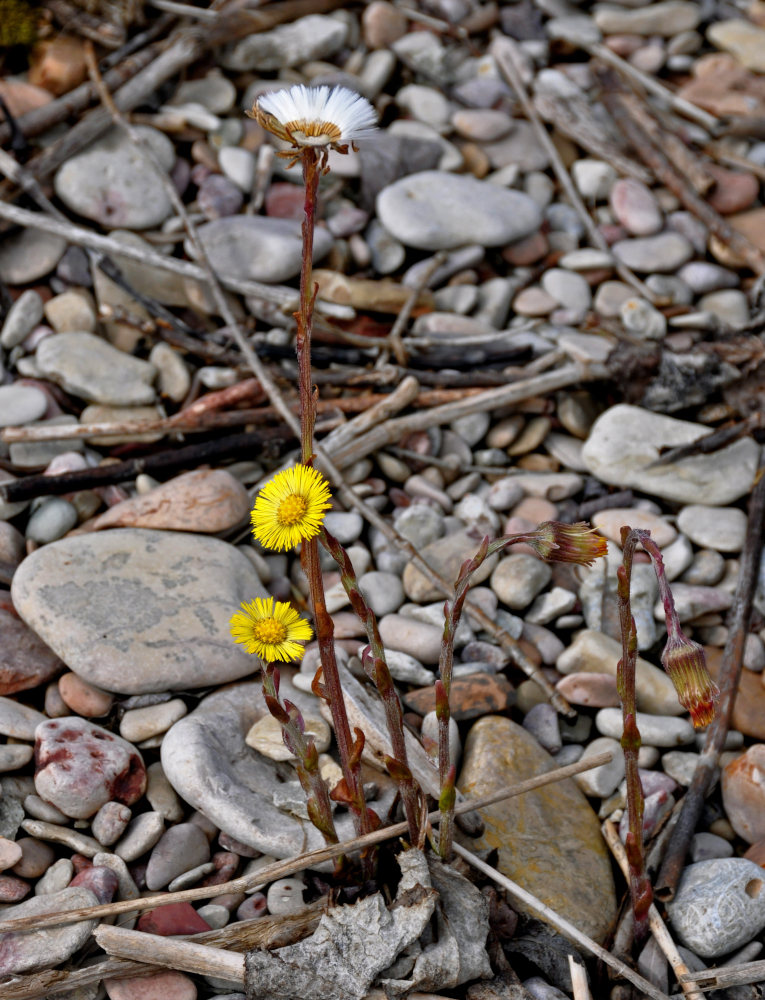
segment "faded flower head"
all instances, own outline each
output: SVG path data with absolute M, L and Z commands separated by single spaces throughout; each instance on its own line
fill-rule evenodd
M 266 548 L 278 550 L 294 548 L 300 541 L 313 537 L 319 533 L 326 511 L 331 505 L 329 486 L 325 478 L 311 466 L 297 465 L 279 473 L 262 488 L 257 497 L 251 516 L 253 534 Z
M 373 133 L 377 126 L 376 114 L 371 104 L 365 98 L 345 87 L 309 87 L 297 85 L 290 88 L 267 93 L 257 100 L 249 114 L 263 127 L 296 149 L 311 147 L 325 152 L 330 148 L 347 154 L 349 145 L 355 149 L 356 140 L 365 139 Z M 287 151 L 279 155 L 294 157 L 294 152 Z
M 584 522 L 569 524 L 552 521 L 541 523 L 527 540 L 534 548 L 540 557 L 550 561 L 572 563 L 589 567 L 595 559 L 607 555 L 607 540 Z
M 283 661 L 287 662 L 301 658 L 304 652 L 303 644 L 312 638 L 311 625 L 299 615 L 288 603 L 275 602 L 273 597 L 266 599 L 257 598 L 249 604 L 243 602 L 241 611 L 234 614 L 230 620 L 230 631 L 236 642 L 244 645 L 248 652 L 256 655 L 266 662 Z
M 703 649 L 699 644 L 689 639 L 680 631 L 672 630 L 662 655 L 662 663 L 675 688 L 680 702 L 690 713 L 694 727 L 701 728 L 712 722 L 719 691 L 707 671 Z

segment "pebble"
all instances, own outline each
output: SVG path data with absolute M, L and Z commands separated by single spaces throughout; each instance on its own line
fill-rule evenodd
M 13 867 L 21 860 L 22 854 L 22 850 L 18 843 L 0 836 L 0 871 L 4 871 Z
M 678 751 L 668 751 L 662 755 L 662 766 L 665 772 L 669 775 L 680 785 L 686 787 L 690 785 L 699 760 L 699 754 Z
M 475 850 L 499 849 L 497 868 L 508 877 L 522 882 L 527 890 L 545 899 L 550 906 L 596 940 L 604 940 L 615 912 L 614 890 L 609 860 L 602 839 L 597 817 L 571 779 L 558 784 L 554 792 L 548 787 L 535 790 L 519 798 L 498 803 L 481 810 L 486 832 L 473 842 Z M 465 742 L 463 763 L 457 786 L 466 796 L 475 797 L 488 794 L 508 784 L 538 775 L 555 767 L 555 762 L 539 745 L 532 735 L 508 718 L 488 716 L 473 724 Z M 574 891 L 584 880 L 588 886 L 588 894 Z M 525 837 L 513 836 L 511 830 L 524 829 Z M 556 837 L 549 837 L 549 831 L 555 829 Z
M 56 194 L 69 209 L 108 228 L 145 229 L 160 225 L 172 212 L 172 204 L 158 174 L 141 149 L 121 129 L 112 128 L 83 151 L 69 158 L 56 172 L 53 181 Z M 171 141 L 162 132 L 147 126 L 134 126 L 143 141 L 147 143 L 164 170 L 171 170 L 175 160 L 175 151 Z
M 305 888 L 304 883 L 298 878 L 285 878 L 273 882 L 267 890 L 266 899 L 268 910 L 274 916 L 280 916 L 297 913 L 304 908 L 303 895 Z
M 763 822 L 765 797 L 763 790 L 765 771 L 765 745 L 757 742 L 743 754 L 726 765 L 722 772 L 721 783 L 723 799 L 726 814 L 737 834 L 751 844 L 765 838 L 765 822 Z
M 753 862 L 742 858 L 724 858 L 698 862 L 686 867 L 679 881 L 674 900 L 667 905 L 671 926 L 681 943 L 702 958 L 715 958 L 728 953 L 750 941 L 765 925 L 765 897 L 761 891 L 763 884 L 762 868 Z
M 532 734 L 546 751 L 554 755 L 560 751 L 562 745 L 557 713 L 550 703 L 540 703 L 529 710 L 525 715 L 522 727 Z
M 15 874 L 23 878 L 38 878 L 43 875 L 54 862 L 55 854 L 52 848 L 46 843 L 32 837 L 23 837 L 16 841 L 21 857 L 12 867 Z
M 105 690 L 128 694 L 217 684 L 249 674 L 254 668 L 250 657 L 239 647 L 227 642 L 221 646 L 220 635 L 227 635 L 232 608 L 265 594 L 253 565 L 236 548 L 218 539 L 198 535 L 137 529 L 119 529 L 101 533 L 71 537 L 41 548 L 26 559 L 14 576 L 12 592 L 15 607 L 28 623 L 79 676 Z
M 166 886 L 179 875 L 209 861 L 210 857 L 210 849 L 208 841 L 202 829 L 194 823 L 181 823 L 167 829 L 153 848 L 146 870 L 146 885 L 149 890 L 156 891 Z
M 30 517 L 26 529 L 26 538 L 41 545 L 52 542 L 62 537 L 77 524 L 78 516 L 76 509 L 70 502 L 61 497 L 48 497 L 43 500 Z
M 632 488 L 651 496 L 657 496 L 681 504 L 692 504 L 702 500 L 709 506 L 727 505 L 749 492 L 756 468 L 757 445 L 752 441 L 745 439 L 719 449 L 712 455 L 697 455 L 663 466 L 651 466 L 665 449 L 690 443 L 709 432 L 706 427 L 626 404 L 617 404 L 604 412 L 595 422 L 582 451 L 582 457 L 590 472 L 603 482 L 623 488 Z
M 563 674 L 586 672 L 616 676 L 617 663 L 621 655 L 621 644 L 609 636 L 591 629 L 584 629 L 577 633 L 572 643 L 557 659 L 556 668 Z M 636 694 L 638 710 L 662 716 L 681 715 L 684 710 L 678 701 L 674 687 L 665 672 L 638 656 L 636 668 Z
M 583 317 L 592 304 L 592 297 L 589 285 L 583 277 L 575 272 L 566 270 L 562 268 L 552 268 L 544 272 L 541 282 L 543 289 L 554 299 L 557 304 Z
M 282 726 L 277 719 L 270 715 L 265 715 L 256 721 L 245 736 L 245 743 L 260 753 L 275 761 L 295 761 L 295 756 L 284 743 Z M 331 733 L 329 725 L 321 718 L 315 715 L 311 716 L 303 715 L 306 735 L 312 737 L 318 753 L 323 753 L 329 748 Z
M 83 289 L 67 291 L 55 296 L 46 303 L 44 307 L 45 316 L 53 330 L 58 333 L 80 331 L 95 332 L 97 321 L 96 309 L 91 294 Z
M 691 861 L 696 862 L 705 861 L 714 859 L 731 857 L 733 853 L 733 846 L 723 838 L 710 832 L 696 832 L 691 839 L 690 853 Z
M 439 659 L 441 644 L 442 628 L 396 614 L 389 614 L 379 620 L 380 635 L 386 647 L 408 654 L 424 664 L 436 664 Z
M 619 740 L 604 736 L 593 740 L 585 747 L 580 759 L 585 761 L 605 752 L 610 752 L 612 756 L 611 761 L 574 776 L 574 780 L 585 795 L 604 798 L 610 795 L 618 788 L 624 777 L 625 768 L 624 757 Z
M 93 834 L 100 843 L 106 846 L 114 844 L 124 833 L 132 817 L 132 812 L 126 805 L 113 801 L 109 801 L 102 806 L 92 820 L 91 827 Z
M 0 695 L 6 695 L 37 687 L 58 674 L 62 668 L 62 662 L 45 643 L 14 614 L 4 608 L 0 608 L 0 627 L 3 637 L 3 643 L 0 652 Z M 30 713 L 25 729 L 27 736 L 22 738 L 34 740 L 34 728 L 38 722 L 44 721 L 45 716 L 15 702 L 2 699 L 0 703 L 0 732 L 3 725 L 8 726 L 12 717 Z M 5 735 L 14 735 L 8 731 Z
M 696 545 L 722 552 L 740 552 L 743 547 L 747 521 L 745 513 L 738 508 L 722 507 L 712 507 L 690 503 L 679 512 L 677 523 L 679 529 Z
M 78 717 L 45 721 L 37 727 L 35 737 L 35 756 L 36 760 L 35 787 L 38 794 L 72 818 L 89 818 L 107 801 L 115 799 L 129 806 L 142 796 L 146 787 L 146 776 L 142 758 L 130 744 L 106 730 Z M 97 768 L 92 761 L 98 761 Z
M 134 817 L 114 847 L 114 854 L 125 862 L 135 861 L 155 845 L 164 832 L 164 819 L 158 812 L 144 812 Z
M 56 266 L 67 248 L 67 242 L 64 238 L 31 228 L 27 228 L 0 240 L 0 280 L 11 286 L 22 285 L 36 281 L 50 273 Z
M 0 345 L 7 349 L 11 349 L 21 343 L 43 319 L 43 301 L 38 293 L 32 289 L 28 289 L 21 294 L 8 311 L 0 331 Z
M 184 815 L 182 805 L 177 795 L 167 779 L 160 761 L 156 761 L 147 768 L 147 775 L 148 781 L 146 795 L 148 801 L 152 808 L 168 822 L 178 822 Z
M 0 734 L 14 739 L 26 741 L 34 741 L 37 726 L 47 721 L 46 716 L 34 709 L 10 698 L 2 697 L 0 701 Z
M 221 54 L 221 63 L 224 68 L 240 72 L 251 70 L 264 71 L 280 69 L 327 58 L 335 53 L 344 45 L 348 32 L 348 22 L 327 15 L 309 14 L 290 23 L 281 25 L 271 30 L 248 34 L 245 38 L 226 47 Z
M 694 730 L 692 724 L 686 719 L 652 715 L 638 711 L 636 715 L 636 722 L 644 744 L 657 747 L 672 747 L 694 743 Z M 622 732 L 622 714 L 620 709 L 612 708 L 603 708 L 598 711 L 595 718 L 595 724 L 599 732 L 614 739 L 620 739 Z
M 491 587 L 501 602 L 514 610 L 520 610 L 528 606 L 537 594 L 546 587 L 553 575 L 550 567 L 535 556 L 518 553 L 512 553 L 500 560 L 491 576 Z
M 640 181 L 630 177 L 617 179 L 610 190 L 609 204 L 618 222 L 633 236 L 642 237 L 654 235 L 659 232 L 663 224 L 662 212 L 651 190 Z
M 71 860 L 65 858 L 61 858 L 50 866 L 45 873 L 39 880 L 35 888 L 35 895 L 48 895 L 65 889 L 72 881 L 74 874 L 74 866 Z
M 503 189 L 466 175 L 449 174 L 437 171 L 425 171 L 404 177 L 383 189 L 377 199 L 377 214 L 385 229 L 405 245 L 425 250 L 450 250 L 471 243 L 480 243 L 486 246 L 500 246 L 527 237 L 542 224 L 539 210 L 531 198 L 519 192 Z
M 102 717 L 108 714 L 112 706 L 114 700 L 112 695 L 84 681 L 74 673 L 69 672 L 63 675 L 58 682 L 59 692 L 68 709 L 77 714 L 87 718 Z
M 688 584 L 713 586 L 721 580 L 725 572 L 725 560 L 719 552 L 708 549 L 702 549 L 695 554 L 692 564 L 682 577 L 682 582 Z
M 689 584 L 682 582 L 674 582 L 672 589 L 676 611 L 680 622 L 687 622 L 706 614 L 726 610 L 731 607 L 733 600 L 732 595 L 726 590 L 720 587 L 711 587 Z M 658 604 L 654 609 L 654 616 L 661 621 L 665 621 L 665 613 L 663 604 Z
M 198 227 L 198 235 L 215 271 L 240 281 L 283 282 L 295 277 L 300 271 L 302 248 L 300 224 L 299 220 L 241 215 L 219 218 Z M 332 236 L 326 229 L 319 227 L 315 231 L 314 250 L 314 261 L 318 261 L 327 254 L 332 244 Z
M 165 970 L 154 974 L 137 978 L 120 979 L 110 978 L 104 979 L 104 987 L 109 1000 L 197 1000 L 197 988 L 193 980 L 183 973 L 171 970 Z
M 172 725 L 186 714 L 187 710 L 185 703 L 180 699 L 173 699 L 160 704 L 129 710 L 123 716 L 120 723 L 120 734 L 127 740 L 134 743 L 138 743 L 166 732 Z
M 644 530 L 649 532 L 653 541 L 662 549 L 673 542 L 677 536 L 677 530 L 662 516 L 653 512 L 636 508 L 609 508 L 596 512 L 591 519 L 591 523 L 600 533 L 621 547 L 621 527 L 627 524 L 630 528 Z
M 192 905 L 186 902 L 179 902 L 160 906 L 152 910 L 142 913 L 138 920 L 137 929 L 141 932 L 163 936 L 191 935 L 210 930 L 210 926 L 202 919 Z
M 449 580 L 455 580 L 464 561 L 474 556 L 480 543 L 467 529 L 453 532 L 425 546 L 417 545 L 420 554 L 431 566 L 434 570 Z M 413 562 L 409 562 L 404 569 L 402 580 L 405 593 L 409 600 L 420 603 L 442 599 L 442 592 L 417 567 Z M 480 584 L 489 577 L 497 563 L 497 555 L 491 555 L 477 568 L 472 577 L 473 584 Z M 414 651 L 404 650 L 418 656 Z
M 33 386 L 13 385 L 0 386 L 0 427 L 19 426 L 34 422 L 42 418 L 46 411 L 48 404 L 45 394 Z
M 626 331 L 634 337 L 643 340 L 664 340 L 667 328 L 667 322 L 665 316 L 647 301 L 637 297 L 632 297 L 623 302 L 619 311 L 619 316 Z
M 595 9 L 593 17 L 598 28 L 606 35 L 630 34 L 644 36 L 660 35 L 669 38 L 681 32 L 693 30 L 700 22 L 701 14 L 697 4 L 683 0 L 665 0 L 634 9 L 605 5 L 601 5 Z
M 156 371 L 153 365 L 118 350 L 101 338 L 86 332 L 69 332 L 46 338 L 39 346 L 36 355 L 37 366 L 44 375 L 78 397 L 93 402 L 118 405 L 137 405 L 151 403 L 155 395 L 152 384 Z
M 608 196 L 616 179 L 616 172 L 610 164 L 600 160 L 586 158 L 576 159 L 572 165 L 571 170 L 572 178 L 579 192 L 585 200 L 592 203 L 605 200 Z
M 29 762 L 33 756 L 33 747 L 26 745 L 2 745 L 0 748 L 0 772 L 5 772 L 17 770 Z
M 621 240 L 613 244 L 612 251 L 619 261 L 640 274 L 666 273 L 675 271 L 689 260 L 693 254 L 693 248 L 687 239 L 679 233 L 667 231 L 654 236 Z

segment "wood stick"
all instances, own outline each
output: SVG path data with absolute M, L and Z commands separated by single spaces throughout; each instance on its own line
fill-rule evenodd
M 206 976 L 211 976 L 229 981 L 240 985 L 244 985 L 245 963 L 244 955 L 223 949 L 148 933 L 126 929 L 101 923 L 92 933 L 96 943 L 109 954 L 130 960 Z
M 573 1000 L 593 1000 L 589 988 L 586 970 L 584 966 L 576 960 L 573 954 L 569 953 L 568 956 L 569 971 L 571 976 Z
M 716 774 L 718 761 L 729 728 L 743 662 L 744 645 L 749 629 L 753 598 L 757 584 L 762 551 L 762 534 L 765 523 L 765 465 L 761 464 L 755 477 L 755 485 L 750 499 L 746 534 L 738 580 L 719 677 L 720 694 L 715 718 L 707 730 L 703 749 L 690 785 L 683 799 L 680 817 L 672 833 L 667 851 L 655 884 L 657 898 L 667 901 L 672 900 L 682 870 L 690 841 L 694 833 L 709 789 Z
M 196 887 L 172 893 L 156 894 L 152 896 L 97 905 L 64 912 L 0 920 L 0 933 L 57 926 L 82 920 L 106 917 L 121 913 L 150 909 L 171 903 L 206 899 L 225 893 L 242 892 L 349 853 L 393 839 L 408 831 L 408 823 L 400 822 L 346 842 L 314 850 L 294 858 L 276 862 L 248 876 L 243 876 L 215 886 Z M 488 806 L 562 780 L 609 762 L 613 755 L 607 751 L 586 761 L 579 761 L 478 798 L 464 800 L 456 805 L 454 814 L 460 814 Z M 433 823 L 437 822 L 441 814 L 437 809 L 429 814 L 428 820 Z
M 34 212 L 0 200 L 0 217 L 25 228 L 34 228 L 59 236 L 74 244 L 115 256 L 121 256 L 207 284 L 209 280 L 207 272 L 199 265 L 153 251 L 144 247 L 138 248 L 65 221 L 61 221 L 39 212 Z M 220 279 L 224 286 L 245 296 L 253 296 L 275 304 L 285 311 L 295 308 L 297 304 L 297 294 L 293 289 L 248 280 L 242 281 L 221 275 Z
M 679 983 L 683 986 L 683 980 L 692 978 L 703 991 L 721 989 L 731 986 L 761 983 L 765 978 L 765 959 L 739 965 L 729 965 L 693 973 L 688 973 Z
M 483 861 L 460 844 L 453 844 L 454 852 L 506 890 L 510 897 L 524 908 L 530 910 L 544 921 L 550 924 L 560 933 L 596 957 L 634 985 L 652 1000 L 670 1000 L 667 995 L 655 987 L 647 980 L 582 932 L 575 926 L 532 894 Z
M 680 955 L 670 934 L 654 903 L 649 906 L 648 917 L 649 926 L 654 938 L 671 966 L 687 1000 L 703 1000 L 703 997 L 686 964 Z M 601 827 L 605 839 L 625 878 L 629 882 L 629 868 L 626 851 L 619 837 L 615 824 L 607 819 Z

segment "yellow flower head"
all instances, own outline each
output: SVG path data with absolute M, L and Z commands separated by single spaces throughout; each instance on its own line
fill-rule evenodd
M 303 656 L 303 644 L 312 638 L 312 627 L 287 603 L 275 602 L 273 597 L 266 599 L 257 598 L 249 604 L 243 602 L 241 611 L 234 614 L 230 620 L 230 630 L 235 641 L 245 646 L 247 652 L 255 654 L 267 662 L 297 660 Z
M 294 548 L 301 540 L 310 538 L 318 534 L 326 511 L 331 505 L 329 485 L 322 475 L 311 466 L 297 465 L 279 473 L 262 488 L 257 497 L 251 516 L 253 534 L 264 547 L 277 550 Z

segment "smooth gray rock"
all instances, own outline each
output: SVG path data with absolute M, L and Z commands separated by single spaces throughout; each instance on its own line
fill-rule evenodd
M 68 924 L 53 928 L 37 930 L 33 933 L 11 932 L 4 935 L 0 944 L 0 975 L 35 971 L 54 967 L 65 961 L 87 941 L 98 921 L 92 920 Z M 36 916 L 44 913 L 69 911 L 98 904 L 98 900 L 94 893 L 84 887 L 73 887 L 51 894 L 38 896 L 17 905 L 5 908 L 3 912 L 4 919 Z
M 180 823 L 168 829 L 153 848 L 146 871 L 146 880 L 147 888 L 153 891 L 165 887 L 178 876 L 209 861 L 210 857 L 210 845 L 204 832 L 200 826 L 194 823 Z
M 68 159 L 57 171 L 54 178 L 54 190 L 69 209 L 108 228 L 145 229 L 160 225 L 172 212 L 172 205 L 157 170 L 144 154 L 122 130 L 113 128 L 82 152 Z M 162 168 L 169 171 L 175 162 L 175 151 L 172 143 L 164 133 L 147 126 L 136 126 L 144 141 L 148 143 Z
M 27 526 L 26 534 L 27 538 L 40 544 L 46 544 L 58 539 L 64 535 L 77 524 L 78 518 L 77 510 L 71 503 L 62 497 L 46 497 L 30 517 Z
M 87 332 L 70 332 L 55 335 L 42 341 L 36 353 L 37 364 L 44 375 L 78 397 L 96 403 L 131 406 L 152 403 L 156 397 L 152 384 L 157 371 L 154 366 L 115 348 L 104 339 Z
M 233 546 L 218 539 L 191 534 L 140 529 L 115 529 L 63 539 L 31 553 L 14 574 L 13 603 L 23 619 L 79 676 L 107 690 L 127 694 L 183 689 L 219 684 L 242 677 L 259 668 L 256 660 L 230 639 L 229 619 L 242 602 L 267 596 L 250 561 Z
M 399 577 L 392 573 L 376 571 L 372 571 L 364 574 L 359 580 L 359 587 L 364 597 L 372 610 L 378 617 L 397 611 L 404 602 L 405 598 L 403 586 Z
M 693 248 L 688 240 L 679 233 L 668 231 L 654 236 L 642 237 L 616 241 L 611 250 L 620 262 L 640 273 L 647 274 L 672 272 L 688 261 L 693 255 Z
M 33 386 L 13 385 L 0 386 L 0 427 L 15 426 L 23 425 L 40 419 L 47 409 L 48 401 L 44 393 Z
M 694 953 L 704 958 L 717 958 L 747 943 L 759 933 L 765 925 L 765 878 L 761 867 L 754 862 L 743 858 L 725 858 L 703 861 L 690 865 L 685 869 L 679 882 L 674 900 L 668 904 L 670 922 L 680 941 Z
M 606 484 L 630 488 L 679 503 L 701 503 L 711 506 L 726 505 L 749 493 L 758 463 L 759 447 L 754 440 L 747 438 L 720 449 L 713 454 L 688 457 L 663 466 L 651 466 L 667 448 L 691 443 L 709 432 L 707 427 L 626 404 L 618 404 L 605 411 L 595 422 L 582 450 L 582 457 L 590 472 Z
M 238 215 L 218 219 L 199 227 L 199 237 L 216 272 L 234 279 L 267 282 L 283 282 L 295 277 L 300 272 L 302 252 L 301 224 L 298 220 L 257 216 Z M 314 261 L 320 260 L 329 250 L 333 241 L 329 231 L 318 226 L 314 239 Z M 193 247 L 186 248 L 193 256 Z
M 36 326 L 40 323 L 43 317 L 43 303 L 39 294 L 34 289 L 28 289 L 21 294 L 8 311 L 0 333 L 0 344 L 5 348 L 9 349 L 21 343 L 32 330 Z
M 672 747 L 694 743 L 694 727 L 688 719 L 636 712 L 636 722 L 644 744 L 659 747 Z M 601 708 L 595 718 L 596 727 L 602 735 L 615 739 L 620 739 L 623 731 L 622 712 L 617 708 Z
M 47 721 L 47 717 L 42 713 L 11 698 L 0 697 L 0 735 L 26 741 L 33 741 L 35 737 L 35 730 L 38 725 Z
M 43 277 L 53 270 L 63 255 L 68 245 L 65 239 L 36 229 L 28 228 L 0 240 L 0 279 L 10 285 L 23 285 Z
M 747 516 L 740 508 L 710 507 L 698 504 L 690 504 L 680 511 L 677 521 L 678 528 L 693 542 L 703 548 L 708 548 L 722 552 L 738 552 L 742 549 L 746 532 Z
M 324 839 L 316 828 L 275 807 L 272 797 L 282 785 L 281 766 L 245 745 L 245 735 L 254 723 L 267 713 L 260 683 L 250 681 L 224 688 L 205 698 L 197 709 L 175 724 L 164 737 L 161 750 L 162 767 L 171 785 L 184 800 L 206 816 L 227 835 L 266 854 L 283 859 L 324 845 Z M 313 697 L 298 690 L 290 681 L 290 670 L 281 671 L 280 695 L 292 701 L 306 714 L 316 703 Z M 345 814 L 337 820 L 338 836 L 353 836 L 351 818 Z
M 348 32 L 348 24 L 336 18 L 320 14 L 314 14 L 302 17 L 291 23 L 279 26 L 270 31 L 251 33 L 224 51 L 221 61 L 224 68 L 238 71 L 255 70 L 259 72 L 293 66 L 314 60 L 324 59 L 338 51 L 345 43 Z
M 541 223 L 540 210 L 529 196 L 481 181 L 469 175 L 459 175 L 436 171 L 426 171 L 404 177 L 383 189 L 377 200 L 377 211 L 380 221 L 391 234 L 406 245 L 426 250 L 453 249 L 469 243 L 477 243 L 487 246 L 499 246 L 519 240 L 536 231 Z

